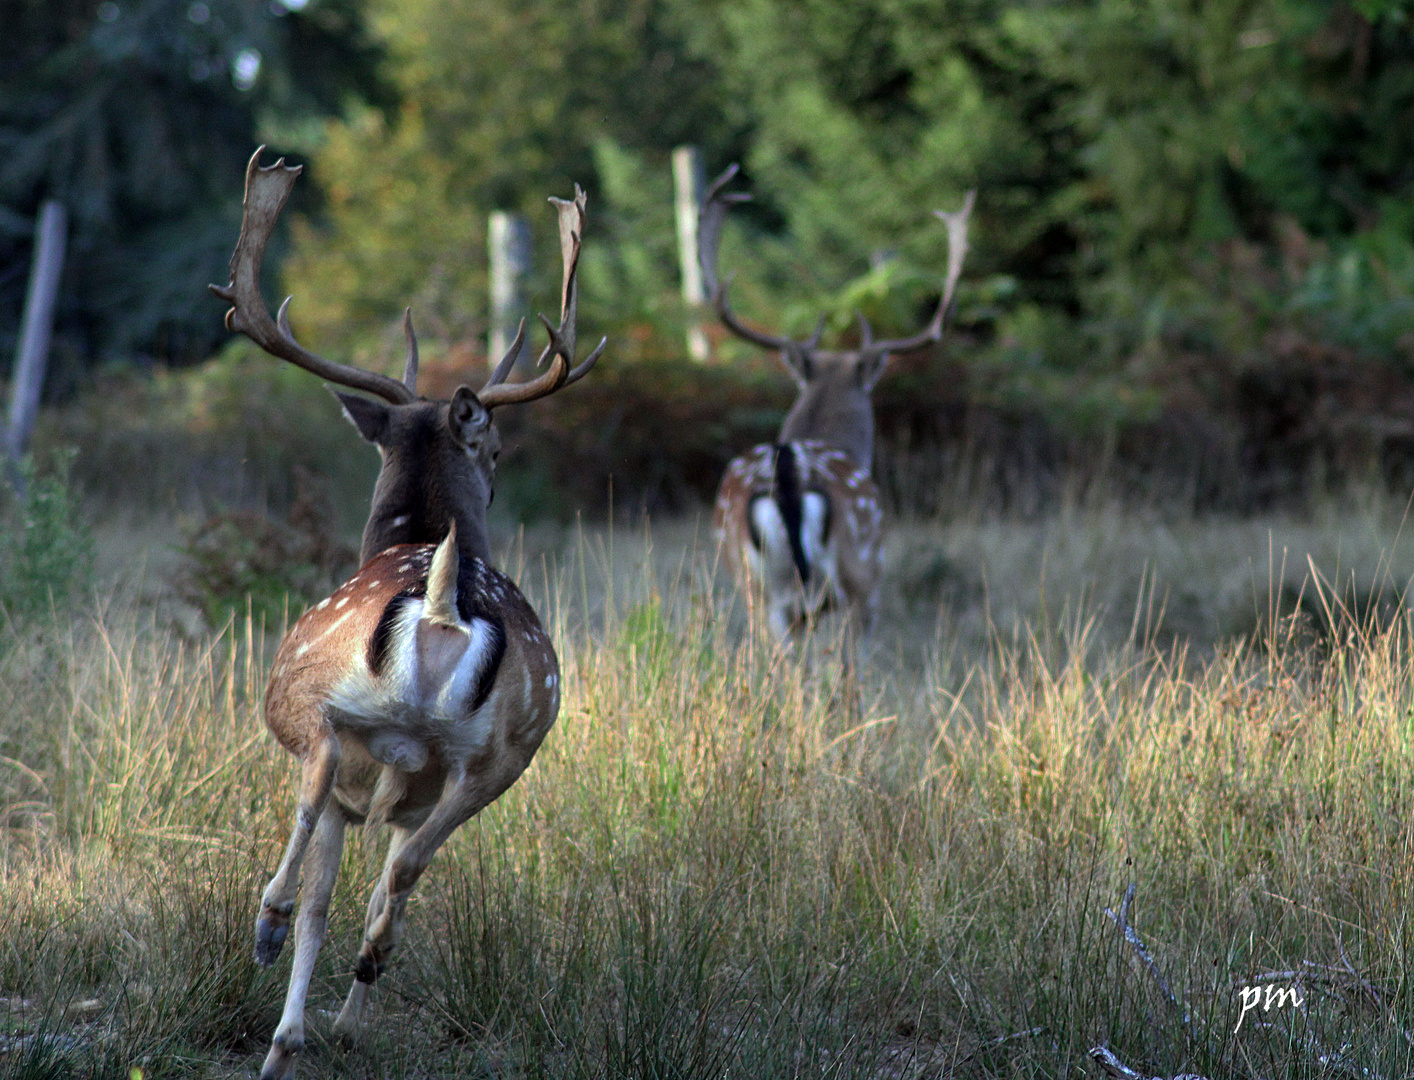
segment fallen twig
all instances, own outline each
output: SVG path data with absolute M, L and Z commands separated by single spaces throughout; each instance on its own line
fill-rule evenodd
M 1106 1075 L 1121 1080 L 1165 1080 L 1165 1078 L 1141 1073 L 1127 1066 L 1106 1046 L 1100 1044 L 1089 1051 L 1090 1056 Z M 1208 1080 L 1199 1074 L 1184 1073 L 1174 1075 L 1170 1080 Z
M 1129 910 L 1136 891 L 1136 887 L 1132 882 L 1127 889 L 1118 915 L 1108 907 L 1104 909 L 1104 914 L 1114 921 L 1125 939 L 1133 948 L 1167 999 L 1180 1014 L 1184 1027 L 1191 1031 L 1191 1017 L 1187 1008 L 1173 993 L 1139 935 L 1129 924 Z
M 1395 1019 L 1393 1012 L 1384 1002 L 1373 986 L 1354 968 L 1345 951 L 1342 938 L 1338 934 L 1337 942 L 1342 962 L 1349 975 L 1355 980 L 1357 987 L 1363 991 L 1381 1012 L 1389 1024 L 1399 1031 L 1407 1045 L 1414 1046 L 1414 1042 L 1409 1033 Z

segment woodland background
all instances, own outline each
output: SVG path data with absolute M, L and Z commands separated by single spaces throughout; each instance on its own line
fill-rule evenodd
M 309 165 L 268 288 L 293 293 L 296 332 L 318 351 L 368 365 L 396 365 L 398 314 L 411 302 L 434 362 L 453 380 L 481 361 L 487 318 L 486 215 L 497 208 L 525 212 L 536 232 L 535 309 L 552 308 L 558 268 L 545 196 L 585 185 L 592 215 L 582 277 L 584 332 L 613 340 L 596 388 L 524 418 L 523 441 L 558 451 L 510 457 L 525 512 L 607 511 L 611 497 L 626 511 L 691 508 L 710 490 L 730 454 L 772 431 L 791 393 L 771 359 L 722 339 L 720 366 L 692 366 L 684 355 L 667 156 L 682 142 L 701 146 L 710 175 L 736 160 L 753 195 L 723 245 L 740 312 L 766 325 L 804 335 L 823 311 L 836 338 L 848 342 L 855 309 L 887 333 L 909 332 L 934 302 L 945 257 L 941 225 L 928 212 L 981 192 L 954 334 L 936 351 L 902 359 L 879 393 L 883 479 L 896 508 L 936 512 L 935 477 L 967 470 L 976 491 L 1010 512 L 1053 506 L 1069 475 L 1107 473 L 1132 493 L 1202 511 L 1304 506 L 1314 491 L 1369 480 L 1407 490 L 1414 470 L 1414 6 L 1402 0 L 861 0 L 58 0 L 3 0 L 9 47 L 0 59 L 0 366 L 11 362 L 39 200 L 64 199 L 73 220 L 48 400 L 124 402 L 91 422 L 112 430 L 153 399 L 181 430 L 238 428 L 285 376 L 228 339 L 205 283 L 222 280 L 238 222 L 243 163 L 258 141 Z M 197 377 L 243 388 L 239 403 L 197 387 L 202 417 L 187 416 L 147 377 L 208 362 L 229 370 Z M 690 436 L 664 448 L 656 424 L 665 415 Z

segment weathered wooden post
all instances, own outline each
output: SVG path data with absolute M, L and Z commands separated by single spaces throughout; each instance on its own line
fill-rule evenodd
M 490 265 L 490 326 L 488 338 L 488 356 L 492 365 L 499 361 L 513 341 L 524 306 L 523 283 L 531 268 L 531 241 L 529 224 L 522 216 L 502 211 L 490 213 L 488 232 L 488 249 Z M 529 354 L 522 346 L 517 365 Z
M 12 474 L 17 475 L 16 465 L 25 452 L 33 429 L 40 400 L 51 339 L 54 310 L 65 257 L 67 216 L 63 204 L 49 199 L 43 203 L 37 220 L 34 253 L 13 374 L 9 418 L 5 438 L 5 448 Z
M 707 361 L 711 355 L 710 342 L 697 315 L 706 298 L 698 252 L 697 234 L 698 218 L 705 184 L 700 150 L 694 146 L 681 146 L 674 149 L 672 159 L 675 188 L 675 208 L 683 299 L 689 310 L 687 345 L 689 356 L 696 361 Z

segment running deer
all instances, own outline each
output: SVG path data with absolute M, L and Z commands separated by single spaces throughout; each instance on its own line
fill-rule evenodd
M 263 251 L 301 168 L 259 164 L 261 147 L 247 166 L 243 228 L 231 261 L 231 284 L 211 291 L 233 305 L 226 317 L 228 329 L 245 334 L 267 352 L 342 386 L 366 392 L 381 400 L 336 392 L 349 419 L 382 456 L 356 575 L 298 619 L 277 650 L 265 698 L 265 721 L 280 743 L 300 760 L 302 771 L 293 830 L 278 869 L 262 896 L 255 926 L 255 958 L 262 966 L 274 962 L 288 933 L 297 893 L 302 898 L 294 924 L 294 961 L 284 1009 L 261 1073 L 262 1080 L 291 1077 L 304 1040 L 304 1002 L 321 945 L 347 824 L 391 825 L 386 862 L 368 905 L 365 932 L 347 999 L 333 1029 L 348 1041 L 357 1034 L 367 994 L 398 942 L 410 893 L 435 853 L 455 829 L 502 794 L 525 770 L 559 712 L 559 674 L 556 654 L 536 615 L 512 581 L 492 566 L 485 520 L 500 441 L 491 410 L 552 394 L 586 375 L 604 349 L 603 342 L 575 366 L 577 294 L 576 272 L 585 218 L 585 195 L 556 202 L 564 267 L 559 327 L 542 317 L 550 338 L 539 361 L 550 368 L 526 383 L 506 383 L 524 336 L 525 325 L 480 392 L 460 386 L 449 401 L 426 400 L 417 395 L 417 345 L 409 314 L 403 318 L 408 352 L 402 381 L 324 359 L 297 345 L 287 321 L 288 298 L 273 321 L 259 291 Z
M 910 337 L 875 341 L 869 323 L 859 314 L 861 344 L 854 349 L 822 349 L 823 316 L 811 337 L 802 341 L 758 331 L 741 322 L 730 308 L 726 282 L 718 279 L 717 258 L 722 226 L 730 204 L 750 199 L 749 195 L 724 191 L 739 169 L 733 164 L 709 187 L 699 219 L 699 250 L 706 284 L 719 317 L 728 330 L 746 341 L 779 353 L 799 389 L 775 444 L 761 444 L 730 462 L 715 501 L 714 528 L 726 564 L 750 595 L 753 580 L 763 590 L 769 629 L 779 642 L 788 646 L 794 629 L 830 607 L 846 611 L 854 643 L 867 636 L 876 620 L 883 551 L 882 507 L 879 492 L 871 477 L 874 423 L 870 396 L 891 355 L 916 349 L 941 338 L 967 249 L 967 227 L 976 192 L 969 192 L 958 212 L 934 211 L 946 224 L 949 241 L 947 276 L 940 301 L 927 327 Z

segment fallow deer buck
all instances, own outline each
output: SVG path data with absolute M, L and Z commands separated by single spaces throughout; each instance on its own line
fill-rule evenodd
M 226 324 L 269 352 L 335 383 L 382 399 L 337 393 L 346 414 L 383 459 L 362 541 L 359 573 L 300 617 L 279 646 L 266 692 L 264 720 L 283 746 L 301 760 L 302 772 L 294 828 L 277 872 L 263 894 L 255 927 L 255 957 L 264 966 L 277 959 L 299 892 L 302 900 L 294 924 L 294 961 L 284 1009 L 261 1073 L 262 1080 L 290 1077 L 305 1040 L 303 1013 L 348 824 L 391 825 L 387 859 L 370 901 L 352 986 L 333 1030 L 350 1041 L 359 1027 L 367 994 L 399 940 L 408 897 L 436 851 L 455 829 L 503 793 L 527 767 L 559 711 L 557 654 L 532 609 L 512 581 L 492 566 L 485 520 L 500 441 L 491 410 L 549 395 L 580 379 L 599 358 L 604 342 L 575 367 L 578 258 L 585 219 L 585 197 L 557 200 L 563 267 L 560 326 L 547 326 L 549 370 L 527 382 L 506 384 L 524 335 L 524 328 L 479 393 L 462 385 L 448 401 L 426 400 L 417 395 L 417 343 L 406 314 L 407 359 L 402 381 L 321 358 L 296 344 L 286 319 L 287 300 L 273 321 L 259 291 L 259 273 L 266 243 L 301 170 L 279 162 L 262 168 L 258 149 L 247 167 L 243 228 L 231 262 L 231 283 L 211 290 L 232 305 Z
M 707 288 L 720 320 L 733 335 L 778 353 L 798 384 L 797 396 L 774 444 L 761 444 L 730 462 L 715 501 L 714 526 L 724 561 L 749 594 L 756 581 L 763 592 L 769 629 L 781 644 L 789 646 L 793 629 L 829 607 L 846 611 L 853 644 L 869 634 L 876 619 L 883 552 L 882 505 L 871 475 L 874 431 L 871 394 L 891 355 L 916 349 L 940 339 L 967 250 L 967 227 L 976 192 L 968 192 L 959 212 L 934 211 L 946 224 L 949 241 L 947 276 L 940 301 L 927 327 L 910 337 L 875 341 L 869 323 L 859 314 L 861 343 L 855 349 L 822 349 L 823 316 L 809 340 L 800 341 L 755 330 L 736 318 L 717 270 L 720 235 L 728 207 L 751 196 L 724 191 L 739 169 L 733 164 L 709 187 L 699 218 L 699 252 Z M 853 668 L 852 645 L 845 660 Z

